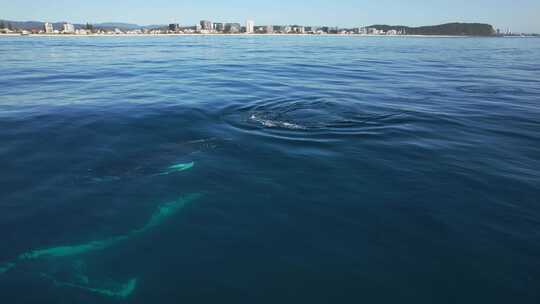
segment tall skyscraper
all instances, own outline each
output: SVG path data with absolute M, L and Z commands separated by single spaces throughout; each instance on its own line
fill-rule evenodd
M 202 20 L 201 22 L 200 20 L 201 29 L 207 31 L 211 31 L 213 28 L 212 22 L 207 20 Z
M 246 23 L 246 33 L 254 33 L 254 29 L 255 25 L 254 21 L 250 20 L 247 20 Z
M 54 31 L 53 24 L 49 23 L 44 23 L 44 29 L 45 33 L 53 33 Z

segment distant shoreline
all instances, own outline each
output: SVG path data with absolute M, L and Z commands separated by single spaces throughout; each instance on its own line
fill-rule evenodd
M 89 37 L 163 37 L 186 36 L 229 36 L 244 37 L 257 36 L 255 37 L 264 36 L 287 36 L 291 37 L 296 36 L 330 37 L 382 37 L 380 38 L 389 37 L 398 37 L 437 38 L 540 38 L 537 36 L 532 35 L 516 36 L 485 36 L 463 35 L 386 35 L 364 34 L 285 34 L 281 33 L 269 34 L 248 34 L 244 33 L 232 34 L 211 34 L 197 33 L 181 34 L 177 33 L 169 34 L 90 34 L 86 35 L 68 34 L 32 34 L 24 35 L 19 33 L 15 34 L 9 33 L 11 34 L 0 34 L 0 37 L 82 37 L 80 38 Z

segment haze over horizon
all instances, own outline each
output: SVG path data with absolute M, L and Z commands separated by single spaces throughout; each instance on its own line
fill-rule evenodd
M 58 0 L 28 0 L 22 5 L 18 2 L 10 2 L 0 3 L 2 7 L 0 19 L 19 21 L 48 21 L 52 22 L 67 21 L 75 23 L 91 23 L 114 22 L 133 23 L 142 25 L 176 23 L 185 25 L 194 24 L 203 19 L 227 22 L 242 22 L 250 18 L 258 24 L 289 24 L 322 25 L 348 27 L 378 24 L 386 24 L 416 26 L 440 24 L 450 22 L 478 22 L 491 24 L 496 28 L 507 29 L 518 32 L 540 32 L 540 0 L 517 0 L 513 2 L 498 0 L 478 0 L 473 3 L 462 0 L 447 1 L 437 0 L 412 0 L 405 3 L 396 0 L 362 1 L 344 0 L 337 4 L 319 0 L 301 0 L 291 3 L 276 2 L 272 3 L 255 2 L 244 0 L 231 0 L 226 3 L 215 0 L 208 0 L 203 3 L 196 1 L 185 1 L 181 3 L 170 0 L 162 0 L 159 5 L 140 0 L 120 0 L 113 3 L 103 0 L 96 0 L 91 2 Z

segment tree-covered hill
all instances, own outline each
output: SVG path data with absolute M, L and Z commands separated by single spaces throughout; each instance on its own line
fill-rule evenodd
M 449 23 L 445 24 L 432 26 L 410 27 L 406 26 L 376 25 L 369 26 L 369 28 L 375 28 L 379 30 L 389 31 L 390 30 L 404 31 L 407 35 L 439 35 L 462 36 L 491 36 L 495 34 L 495 31 L 492 25 L 477 23 Z

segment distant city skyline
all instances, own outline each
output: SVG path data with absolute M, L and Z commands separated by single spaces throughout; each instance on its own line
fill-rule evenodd
M 429 25 L 451 22 L 478 22 L 492 24 L 495 28 L 510 29 L 517 32 L 540 32 L 540 0 L 518 0 L 514 1 L 490 0 L 477 0 L 473 3 L 463 0 L 446 1 L 438 0 L 411 0 L 406 2 L 394 0 L 367 1 L 363 0 L 343 0 L 336 4 L 328 1 L 314 0 L 301 0 L 286 3 L 239 0 L 219 1 L 215 0 L 178 2 L 170 0 L 163 0 L 158 4 L 140 0 L 120 0 L 113 2 L 102 0 L 86 1 L 46 0 L 28 0 L 23 3 L 17 2 L 7 2 L 1 5 L 0 19 L 19 21 L 44 21 L 55 22 L 66 21 L 77 23 L 123 22 L 144 25 L 178 23 L 183 25 L 198 24 L 200 20 L 207 20 L 225 22 L 243 22 L 253 20 L 256 25 L 284 24 L 321 25 L 348 27 L 376 24 L 385 24 L 414 26 Z

